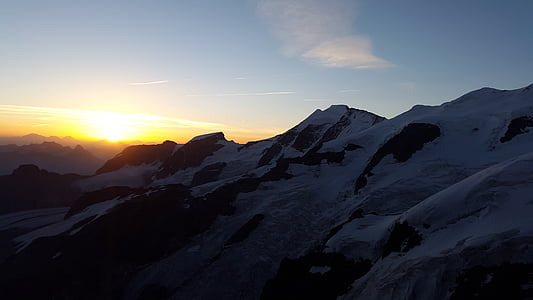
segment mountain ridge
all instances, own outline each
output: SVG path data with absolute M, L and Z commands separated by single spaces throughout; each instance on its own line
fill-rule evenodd
M 14 144 L 0 145 L 0 174 L 8 175 L 19 166 L 25 164 L 35 164 L 42 168 L 55 172 L 64 174 L 69 173 L 74 173 L 86 175 L 94 174 L 95 170 L 104 162 L 78 144 L 73 147 L 67 146 L 63 146 L 55 142 L 48 142 L 37 144 L 31 144 L 19 146 Z
M 525 298 L 533 296 L 529 283 L 533 269 L 533 230 L 529 217 L 533 212 L 529 197 L 533 188 L 530 169 L 533 150 L 529 121 L 533 114 L 533 89 L 528 87 L 509 91 L 481 89 L 438 106 L 416 106 L 392 119 L 385 119 L 370 113 L 341 106 L 316 111 L 297 125 L 276 137 L 242 145 L 226 140 L 222 132 L 204 135 L 176 148 L 165 158 L 140 164 L 120 164 L 118 169 L 94 176 L 85 181 L 85 196 L 68 215 L 58 211 L 55 220 L 9 239 L 16 247 L 0 265 L 0 292 L 19 297 L 67 295 L 72 298 L 175 299 L 267 299 L 320 297 L 335 299 L 409 299 L 417 297 L 436 299 L 472 298 L 496 288 L 501 297 L 516 295 Z M 2 225 L 0 217 L 0 232 L 12 232 L 24 224 L 23 220 Z M 44 218 L 50 219 L 50 211 L 34 212 L 33 224 Z M 78 285 L 70 285 L 52 274 L 69 274 Z M 516 270 L 508 280 L 497 279 L 500 273 Z M 113 243 L 103 243 L 108 235 L 112 236 Z M 19 289 L 30 285 L 34 289 Z

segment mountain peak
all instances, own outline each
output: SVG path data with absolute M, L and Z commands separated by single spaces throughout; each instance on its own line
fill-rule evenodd
M 210 133 L 197 136 L 193 138 L 189 141 L 189 143 L 192 142 L 207 139 L 213 139 L 217 141 L 220 140 L 226 141 L 225 136 L 223 132 L 213 132 L 215 133 Z
M 173 174 L 180 170 L 183 170 L 192 167 L 199 167 L 207 157 L 213 155 L 215 152 L 224 147 L 223 143 L 219 143 L 219 141 L 227 141 L 223 133 L 221 132 L 216 132 L 197 136 L 195 137 L 174 152 L 163 163 L 159 171 L 155 176 L 160 179 Z
M 332 105 L 325 110 L 317 109 L 300 124 L 306 126 L 311 124 L 315 125 L 319 125 L 329 123 L 333 123 L 339 120 L 339 118 L 343 116 L 348 110 L 349 112 L 349 107 L 345 105 Z
M 170 140 L 166 140 L 161 144 L 166 145 L 175 145 L 173 146 L 177 145 L 176 142 Z
M 25 165 L 21 165 L 16 169 L 12 172 L 12 175 L 21 176 L 34 176 L 41 173 L 42 172 L 47 172 L 43 170 L 42 170 L 37 166 L 33 164 L 23 164 Z
M 297 126 L 298 127 L 303 129 L 309 125 L 335 124 L 343 117 L 362 115 L 373 118 L 376 118 L 380 120 L 384 120 L 385 118 L 370 112 L 363 110 L 352 108 L 346 105 L 342 104 L 331 105 L 331 106 L 324 110 L 318 109 L 316 110 Z
M 43 136 L 38 134 L 32 133 L 22 136 L 22 138 L 46 138 Z
M 127 166 L 136 166 L 144 164 L 151 164 L 164 161 L 171 156 L 174 151 L 177 144 L 175 142 L 167 140 L 161 144 L 151 145 L 135 145 L 126 147 L 124 150 L 108 161 L 100 168 L 96 172 L 96 174 L 100 174 L 115 171 Z
M 347 105 L 343 104 L 336 104 L 332 105 L 323 111 L 334 112 L 342 112 L 346 111 L 350 109 Z

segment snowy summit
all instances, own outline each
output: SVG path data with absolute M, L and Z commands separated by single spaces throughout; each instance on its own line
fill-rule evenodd
M 76 181 L 84 193 L 67 208 L 20 211 L 0 216 L 1 242 L 6 246 L 0 256 L 0 294 L 7 298 L 140 299 L 531 299 L 533 295 L 531 280 L 533 272 L 533 201 L 533 89 L 531 85 L 521 89 L 507 91 L 484 88 L 438 106 L 416 106 L 395 118 L 387 119 L 368 112 L 339 105 L 316 111 L 296 126 L 275 137 L 243 145 L 226 140 L 221 132 L 196 137 L 182 146 L 169 141 L 159 145 L 129 147 L 101 167 L 98 174 Z

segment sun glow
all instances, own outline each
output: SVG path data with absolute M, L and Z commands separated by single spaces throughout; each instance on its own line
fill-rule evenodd
M 0 105 L 0 129 L 5 129 L 1 133 L 10 135 L 17 134 L 37 133 L 41 134 L 69 136 L 92 139 L 104 139 L 114 142 L 126 140 L 153 141 L 172 139 L 178 142 L 184 142 L 196 135 L 214 131 L 219 131 L 227 127 L 221 124 L 171 118 L 157 115 L 99 111 L 79 110 L 30 106 Z M 9 133 L 5 128 L 10 128 Z
M 95 131 L 93 135 L 106 139 L 112 142 L 116 142 L 121 140 L 134 139 L 137 135 L 137 128 L 139 124 L 132 115 L 122 113 L 110 112 L 101 112 L 94 115 L 88 119 Z

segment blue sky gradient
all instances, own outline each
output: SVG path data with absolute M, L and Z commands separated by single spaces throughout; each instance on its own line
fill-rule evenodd
M 486 86 L 504 89 L 518 88 L 533 83 L 533 0 L 497 1 L 493 0 L 449 1 L 261 0 L 209 1 L 205 0 L 111 1 L 54 1 L 2 0 L 0 7 L 0 105 L 49 107 L 63 109 L 141 113 L 195 121 L 220 124 L 229 137 L 242 141 L 277 134 L 296 124 L 315 109 L 342 103 L 391 118 L 417 104 L 439 104 L 453 99 L 468 91 Z M 182 132 L 172 139 L 189 136 Z

